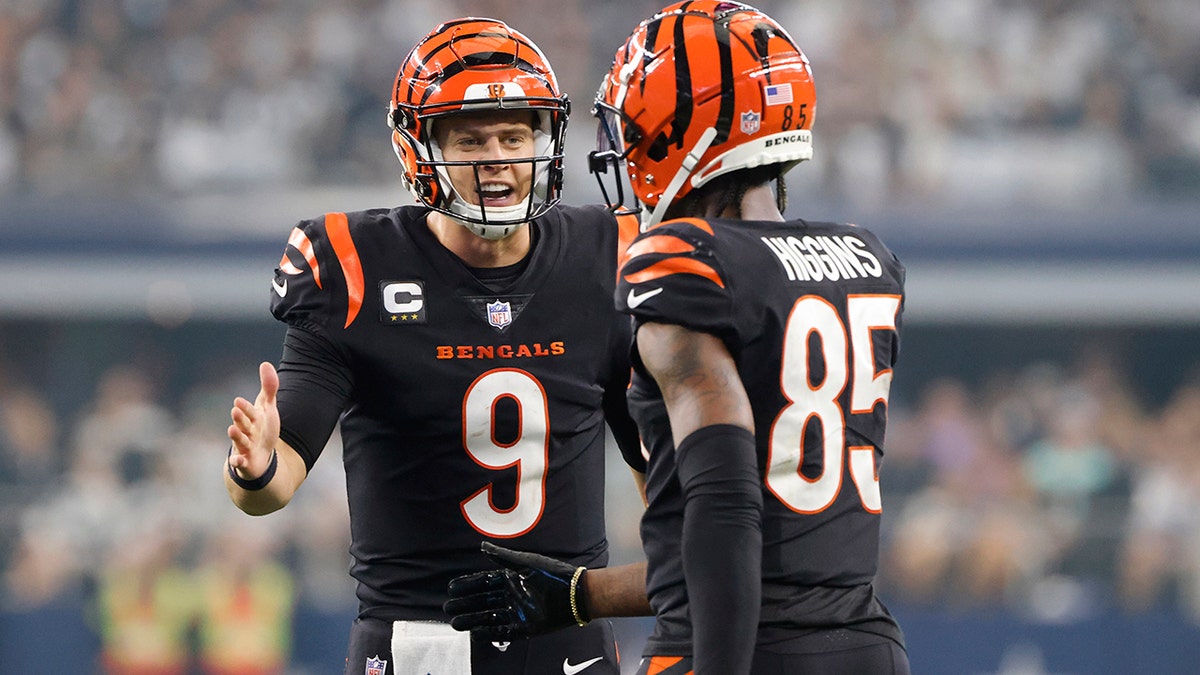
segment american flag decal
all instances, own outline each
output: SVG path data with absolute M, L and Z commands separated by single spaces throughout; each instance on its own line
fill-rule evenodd
M 769 85 L 764 88 L 765 99 L 766 105 L 770 106 L 788 104 L 793 102 L 792 88 L 790 83 L 783 83 L 785 84 Z

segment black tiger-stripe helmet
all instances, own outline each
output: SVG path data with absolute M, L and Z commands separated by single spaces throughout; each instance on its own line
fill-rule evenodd
M 696 0 L 674 3 L 640 24 L 619 50 L 597 94 L 592 112 L 599 120 L 598 149 L 590 154 L 590 170 L 597 176 L 606 200 L 614 208 L 625 200 L 619 168 L 626 170 L 633 194 L 643 206 L 643 229 L 657 224 L 669 205 L 716 177 L 742 169 L 784 163 L 783 172 L 812 156 L 812 126 L 816 102 L 812 71 L 807 58 L 780 24 L 755 8 L 740 3 L 711 0 Z M 617 170 L 615 188 L 610 191 L 603 178 L 610 166 Z

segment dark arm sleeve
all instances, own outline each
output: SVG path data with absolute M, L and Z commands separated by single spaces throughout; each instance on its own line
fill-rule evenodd
M 614 365 L 604 392 L 602 403 L 605 419 L 625 461 L 632 469 L 644 474 L 647 469 L 647 463 L 642 454 L 638 431 L 636 425 L 629 412 L 626 399 L 631 374 L 629 357 L 632 338 L 632 319 L 622 316 L 617 319 L 621 324 L 616 331 L 615 348 Z
M 284 339 L 283 352 L 278 369 L 280 380 L 278 401 L 281 423 L 280 438 L 298 452 L 310 471 L 323 450 L 351 394 L 353 385 L 352 375 L 343 354 L 329 341 L 317 333 L 293 325 L 288 328 Z
M 762 514 L 763 502 L 757 468 L 754 437 L 747 429 L 734 425 L 722 424 L 703 427 L 692 433 L 679 444 L 676 455 L 678 474 L 685 498 L 681 552 L 692 624 L 695 673 L 749 673 L 757 635 L 761 601 Z

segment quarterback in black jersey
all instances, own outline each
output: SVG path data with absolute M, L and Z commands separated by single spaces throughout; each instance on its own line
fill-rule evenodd
M 609 557 L 603 516 L 605 421 L 637 476 L 646 467 L 625 402 L 631 324 L 612 307 L 619 253 L 637 233 L 637 218 L 617 219 L 603 207 L 557 206 L 568 108 L 543 55 L 529 39 L 496 20 L 464 19 L 440 25 L 413 49 L 398 72 L 389 117 L 393 144 L 404 169 L 404 181 L 421 205 L 326 215 L 301 222 L 292 230 L 273 282 L 271 313 L 288 325 L 280 367 L 260 366 L 262 389 L 256 401 L 235 400 L 225 483 L 235 504 L 250 514 L 268 513 L 287 505 L 340 421 L 351 522 L 351 575 L 356 579 L 360 613 L 352 630 L 346 674 L 374 673 L 461 672 L 514 674 L 555 672 L 589 661 L 588 673 L 619 673 L 611 627 L 602 621 L 528 641 L 472 641 L 444 626 L 447 583 L 454 577 L 488 565 L 479 541 L 498 541 L 584 566 L 604 567 Z
M 785 219 L 784 172 L 811 156 L 815 95 L 809 62 L 784 29 L 760 11 L 731 1 L 697 0 L 673 4 L 640 25 L 619 50 L 596 98 L 601 144 L 591 159 L 598 177 L 612 167 L 619 181 L 604 194 L 623 197 L 622 168 L 643 211 L 642 233 L 626 250 L 615 296 L 618 308 L 634 317 L 633 376 L 628 402 L 649 453 L 642 538 L 647 560 L 644 590 L 651 606 L 657 620 L 643 652 L 639 675 L 782 675 L 796 672 L 905 675 L 910 671 L 901 629 L 874 592 L 882 506 L 880 487 L 889 388 L 898 351 L 904 296 L 904 266 L 874 234 L 854 225 Z M 583 601 L 591 616 L 610 616 L 611 601 L 601 590 L 615 570 L 589 571 Z M 518 606 L 525 600 L 516 588 L 507 601 Z

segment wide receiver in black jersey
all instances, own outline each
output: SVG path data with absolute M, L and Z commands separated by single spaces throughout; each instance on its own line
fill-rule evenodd
M 619 673 L 611 627 L 603 621 L 525 642 L 472 640 L 447 628 L 443 608 L 449 579 L 489 564 L 479 548 L 480 539 L 499 541 L 581 565 L 603 567 L 609 557 L 603 516 L 605 421 L 636 473 L 646 467 L 626 405 L 630 325 L 612 306 L 619 253 L 637 233 L 636 217 L 619 223 L 605 208 L 558 206 L 568 106 L 543 55 L 529 39 L 496 20 L 464 19 L 440 25 L 413 49 L 398 72 L 388 120 L 406 184 L 421 205 L 325 215 L 294 227 L 273 281 L 271 312 L 288 326 L 279 371 L 265 362 L 260 368 L 262 388 L 256 401 L 235 400 L 225 481 L 233 501 L 248 514 L 266 514 L 287 505 L 340 421 L 351 522 L 351 574 L 356 580 L 360 611 L 353 628 L 345 673 L 552 673 L 588 662 L 588 673 Z
M 645 590 L 656 617 L 639 674 L 781 675 L 785 673 L 908 674 L 909 667 L 901 629 L 874 593 L 882 506 L 878 473 L 883 459 L 888 395 L 897 354 L 904 297 L 904 267 L 873 233 L 851 225 L 785 219 L 784 172 L 811 156 L 815 94 L 809 62 L 784 29 L 763 13 L 739 3 L 700 0 L 672 5 L 640 25 L 621 48 L 596 98 L 602 145 L 592 156 L 593 172 L 624 168 L 643 211 L 643 232 L 626 251 L 616 294 L 617 306 L 635 318 L 634 371 L 628 402 L 649 453 L 642 535 L 647 561 Z M 517 588 L 503 601 L 477 594 L 454 599 L 463 612 L 455 621 L 488 625 L 481 608 L 528 603 Z M 582 601 L 591 616 L 610 615 L 610 600 L 600 592 L 616 570 L 588 571 Z M 529 568 L 557 569 L 552 562 L 509 551 L 494 552 L 529 576 Z

